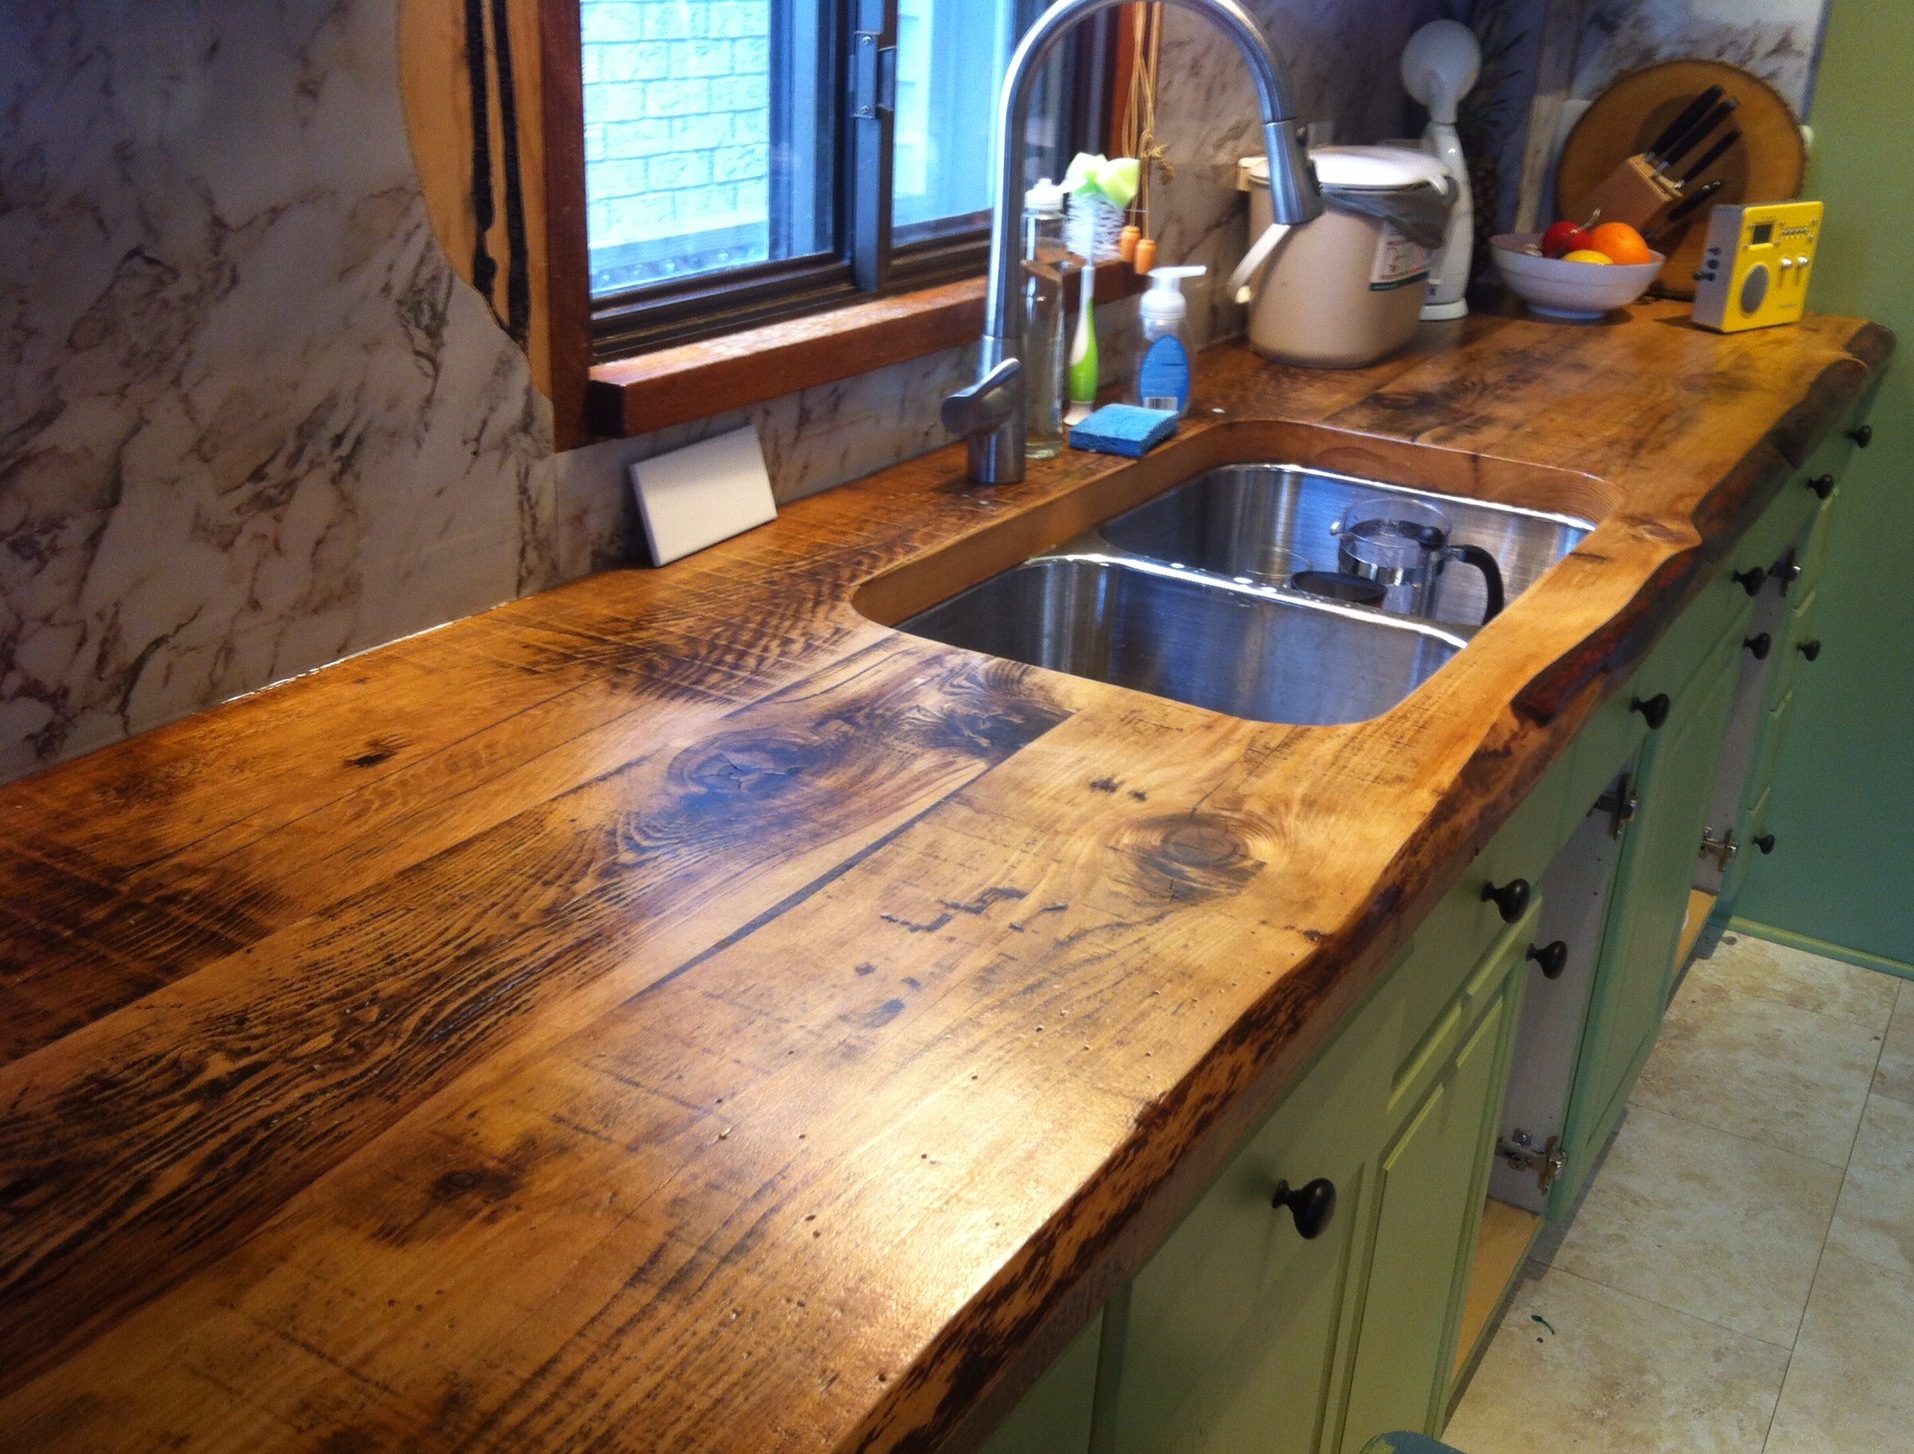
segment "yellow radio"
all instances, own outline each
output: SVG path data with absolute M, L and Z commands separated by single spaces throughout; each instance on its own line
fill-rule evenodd
M 1693 321 L 1715 331 L 1730 332 L 1796 322 L 1802 315 L 1824 207 L 1819 200 L 1715 206 L 1696 278 Z

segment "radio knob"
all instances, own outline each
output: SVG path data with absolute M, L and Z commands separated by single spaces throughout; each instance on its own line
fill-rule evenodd
M 1766 298 L 1770 281 L 1770 270 L 1765 263 L 1756 263 L 1747 274 L 1740 290 L 1739 305 L 1743 314 L 1752 315 L 1759 310 Z

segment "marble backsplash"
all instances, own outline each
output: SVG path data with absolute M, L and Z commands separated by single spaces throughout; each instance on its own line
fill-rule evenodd
M 17 0 L 0 11 L 0 406 L 0 779 L 359 650 L 559 580 L 550 409 L 478 296 L 455 279 L 426 219 L 398 100 L 395 0 L 177 0 L 129 6 L 114 0 Z
M 549 410 L 480 298 L 456 279 L 427 224 L 397 93 L 396 0 L 20 0 L 0 10 L 0 410 L 0 781 L 367 647 L 643 554 L 624 474 L 629 461 L 751 421 L 765 445 L 778 498 L 788 501 L 938 446 L 940 397 L 969 373 L 969 350 L 954 350 L 645 437 L 553 456 Z M 1165 258 L 1208 262 L 1214 273 L 1196 311 L 1213 337 L 1240 331 L 1240 313 L 1212 300 L 1244 244 L 1243 199 L 1232 190 L 1231 160 L 1254 147 L 1252 91 L 1235 52 L 1199 21 L 1173 9 L 1163 60 L 1162 129 L 1176 175 L 1160 188 L 1157 227 Z M 1333 122 L 1340 140 L 1374 140 L 1402 124 L 1395 60 L 1407 33 L 1437 10 L 1433 0 L 1251 0 L 1294 74 L 1304 118 Z M 1123 335 L 1133 308 L 1105 309 L 1105 338 Z

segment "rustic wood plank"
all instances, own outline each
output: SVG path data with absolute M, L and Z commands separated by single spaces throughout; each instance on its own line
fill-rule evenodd
M 0 1298 L 15 1314 L 0 1326 L 0 1382 L 22 1376 L 64 1344 L 249 1231 L 285 1197 L 511 1036 L 520 1054 L 536 1043 L 540 1011 L 579 1013 L 578 999 L 610 1004 L 666 973 L 717 937 L 701 910 L 712 900 L 722 927 L 745 922 L 1058 722 L 1064 710 L 1020 669 L 928 650 L 854 656 L 796 690 L 738 710 L 707 735 L 657 744 L 646 754 L 251 947 L 228 963 L 203 969 L 0 1070 L 0 1163 L 12 1167 L 15 1188 Z M 94 1147 L 85 1159 L 62 1155 L 61 1144 L 78 1139 Z M 446 920 L 419 914 L 424 903 L 446 904 Z

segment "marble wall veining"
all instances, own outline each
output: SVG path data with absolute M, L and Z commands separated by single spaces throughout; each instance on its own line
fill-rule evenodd
M 426 219 L 398 100 L 395 0 L 17 0 L 0 10 L 0 569 L 0 779 L 381 642 L 553 583 L 558 578 L 550 410 L 479 297 L 455 279 Z
M 1152 207 L 1161 260 L 1207 264 L 1210 273 L 1200 286 L 1185 285 L 1206 339 L 1235 337 L 1246 328 L 1246 312 L 1225 297 L 1221 284 L 1247 249 L 1246 199 L 1235 190 L 1235 160 L 1261 151 L 1259 115 L 1250 77 L 1236 49 L 1215 27 L 1193 13 L 1172 5 L 1168 11 L 1160 73 L 1159 127 L 1172 175 L 1159 183 Z M 1250 0 L 1247 5 L 1288 67 L 1301 121 L 1328 124 L 1338 144 L 1372 142 L 1403 134 L 1406 101 L 1398 71 L 1401 51 L 1415 29 L 1444 12 L 1437 0 Z

